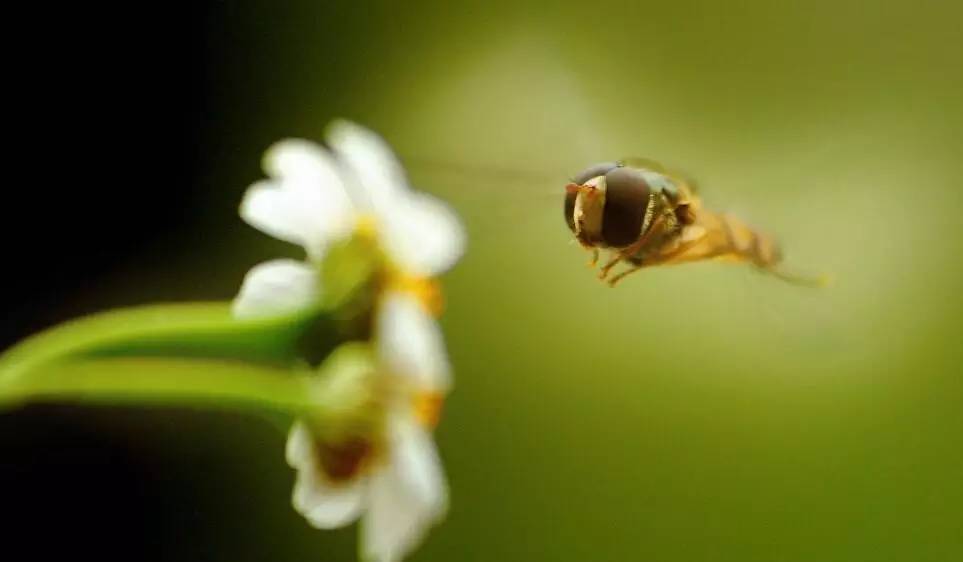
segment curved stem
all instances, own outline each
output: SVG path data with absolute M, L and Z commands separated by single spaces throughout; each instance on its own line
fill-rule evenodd
M 187 404 L 219 408 L 227 407 L 262 408 L 296 414 L 318 407 L 316 378 L 291 371 L 234 361 L 168 358 L 130 357 L 114 357 L 76 360 L 46 365 L 28 377 L 15 378 L 0 385 L 0 407 L 14 406 L 28 402 L 121 403 L 176 405 Z

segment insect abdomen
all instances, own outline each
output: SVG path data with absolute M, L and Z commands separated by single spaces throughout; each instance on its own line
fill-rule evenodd
M 781 250 L 772 238 L 757 231 L 738 218 L 727 214 L 721 214 L 720 218 L 726 230 L 733 252 L 760 267 L 769 268 L 779 263 L 782 258 Z

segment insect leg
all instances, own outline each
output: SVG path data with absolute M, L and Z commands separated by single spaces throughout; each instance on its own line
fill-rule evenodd
M 623 256 L 620 252 L 612 259 L 608 262 L 600 269 L 599 276 L 599 280 L 604 280 L 608 274 L 610 270 L 622 260 Z
M 595 267 L 598 262 L 600 253 L 598 248 L 592 248 L 592 257 L 588 263 L 588 267 Z
M 619 251 L 615 258 L 611 260 L 603 266 L 599 274 L 599 280 L 605 280 L 610 270 L 621 261 L 629 258 L 641 250 L 650 239 L 657 228 L 661 227 L 665 215 L 658 215 L 653 221 L 645 233 L 641 235 L 637 241 Z
M 609 286 L 614 287 L 622 279 L 628 275 L 637 271 L 647 266 L 641 263 L 633 263 L 632 266 L 622 271 L 607 281 Z
M 688 238 L 683 240 L 676 248 L 669 252 L 655 257 L 655 261 L 650 261 L 648 264 L 641 261 L 632 261 L 632 266 L 608 280 L 609 287 L 613 287 L 622 279 L 628 275 L 637 271 L 642 268 L 657 265 L 670 261 L 677 256 L 681 255 L 702 242 L 704 237 L 704 229 L 691 229 L 686 233 Z

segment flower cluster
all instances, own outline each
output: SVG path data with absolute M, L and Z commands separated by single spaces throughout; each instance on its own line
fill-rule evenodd
M 350 122 L 335 122 L 328 130 L 325 147 L 303 140 L 284 140 L 268 150 L 262 164 L 269 178 L 249 187 L 239 210 L 244 221 L 269 235 L 304 247 L 306 260 L 279 259 L 257 265 L 247 274 L 233 306 L 235 316 L 242 318 L 286 313 L 317 303 L 324 294 L 322 270 L 332 245 L 360 236 L 374 242 L 380 264 L 370 332 L 380 390 L 377 423 L 360 431 L 327 431 L 307 417 L 294 424 L 288 439 L 287 461 L 297 472 L 292 504 L 314 527 L 337 528 L 361 518 L 361 551 L 366 560 L 397 561 L 417 546 L 428 528 L 444 516 L 448 503 L 447 487 L 431 433 L 438 421 L 442 402 L 451 385 L 450 370 L 442 335 L 434 317 L 440 308 L 436 276 L 451 267 L 462 255 L 465 237 L 459 220 L 442 201 L 410 189 L 401 166 L 385 142 L 375 134 Z

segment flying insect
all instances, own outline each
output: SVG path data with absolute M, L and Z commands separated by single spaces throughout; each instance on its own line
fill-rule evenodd
M 786 281 L 807 285 L 824 285 L 826 280 L 807 278 L 788 273 L 781 268 L 782 253 L 774 240 L 733 215 L 711 211 L 703 207 L 692 181 L 668 171 L 652 161 L 638 161 L 635 166 L 625 162 L 610 162 L 593 165 L 579 173 L 566 185 L 564 209 L 566 222 L 578 242 L 592 253 L 591 267 L 597 266 L 600 250 L 608 249 L 614 255 L 599 268 L 599 279 L 613 287 L 628 275 L 646 267 L 692 262 L 713 259 L 749 263 Z M 627 264 L 621 272 L 611 274 L 619 263 Z

